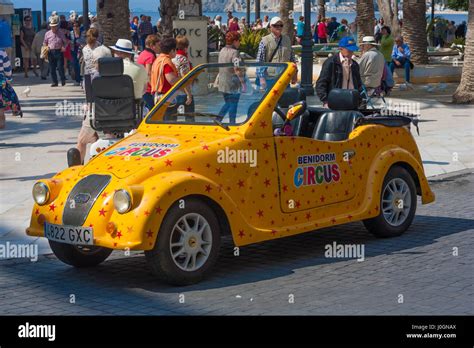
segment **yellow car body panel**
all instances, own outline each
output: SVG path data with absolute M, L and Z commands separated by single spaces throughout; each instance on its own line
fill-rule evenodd
M 288 64 L 286 71 L 265 98 L 247 123 L 226 130 L 216 125 L 151 124 L 144 121 L 133 135 L 125 138 L 99 154 L 86 165 L 69 168 L 49 179 L 42 180 L 51 190 L 50 202 L 42 206 L 34 205 L 27 235 L 44 237 L 43 222 L 62 224 L 62 214 L 70 192 L 79 180 L 92 174 L 111 175 L 111 180 L 94 203 L 83 225 L 93 227 L 95 245 L 115 249 L 149 250 L 154 247 L 164 216 L 172 204 L 185 204 L 189 197 L 198 196 L 219 207 L 224 216 L 218 216 L 219 220 L 228 222 L 235 245 L 240 246 L 302 233 L 326 227 L 375 217 L 379 214 L 380 192 L 384 178 L 391 166 L 396 164 L 404 166 L 413 175 L 424 204 L 434 201 L 434 195 L 429 188 L 417 147 L 411 134 L 406 128 L 369 125 L 357 127 L 346 141 L 329 142 L 300 137 L 275 137 L 272 128 L 272 111 L 295 71 L 294 64 Z M 120 215 L 114 208 L 113 195 L 117 189 L 126 189 L 132 196 L 133 206 L 131 211 Z M 234 150 L 256 150 L 255 167 L 250 163 L 231 163 L 219 160 L 220 156 L 228 156 Z M 319 156 L 320 164 L 312 167 L 303 165 L 309 156 Z M 115 227 L 113 232 L 107 232 L 107 226 L 112 221 Z

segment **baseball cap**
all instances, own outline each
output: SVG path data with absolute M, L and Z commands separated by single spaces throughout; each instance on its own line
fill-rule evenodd
M 349 49 L 347 50 L 354 51 L 358 51 L 359 49 L 355 41 L 352 37 L 343 37 L 339 42 L 339 47 Z

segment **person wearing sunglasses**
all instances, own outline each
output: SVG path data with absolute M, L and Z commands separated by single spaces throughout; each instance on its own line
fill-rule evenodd
M 286 35 L 282 34 L 283 26 L 282 20 L 278 17 L 273 17 L 270 22 L 270 27 L 271 33 L 263 38 L 260 43 L 257 55 L 257 63 L 269 63 L 267 62 L 278 63 L 291 62 L 296 63 L 296 59 L 292 47 L 290 38 Z M 273 85 L 278 74 L 277 69 L 266 67 L 257 70 L 261 89 L 266 90 L 267 85 Z M 296 72 L 292 79 L 292 83 L 297 83 L 297 74 Z
M 32 46 L 35 35 L 35 30 L 32 24 L 32 16 L 24 16 L 24 24 L 20 30 L 20 35 L 21 51 L 23 60 L 24 74 L 25 77 L 28 78 L 28 72 L 30 65 L 30 60 L 33 67 L 33 73 L 38 76 L 36 69 L 36 59 L 32 51 Z

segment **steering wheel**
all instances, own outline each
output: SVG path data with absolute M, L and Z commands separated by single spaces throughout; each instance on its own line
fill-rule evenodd
M 279 104 L 277 104 L 274 109 L 275 112 L 281 117 L 283 121 L 286 121 L 286 115 L 284 111 L 277 105 Z

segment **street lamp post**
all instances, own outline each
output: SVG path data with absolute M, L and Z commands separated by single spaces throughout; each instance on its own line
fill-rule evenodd
M 313 73 L 313 42 L 311 32 L 311 0 L 304 0 L 304 6 L 305 20 L 304 33 L 303 38 L 301 43 L 302 47 L 301 60 L 301 86 L 307 96 L 314 95 L 313 83 L 312 79 Z
M 46 0 L 42 0 L 42 21 L 45 22 L 47 21 L 47 13 L 46 15 L 47 7 Z
M 247 27 L 250 27 L 250 23 L 251 7 L 251 2 L 252 1 L 248 0 L 246 2 L 246 17 Z
M 84 24 L 83 22 L 84 30 L 86 31 L 88 30 L 90 26 L 89 13 L 89 5 L 88 0 L 83 0 L 83 16 Z

